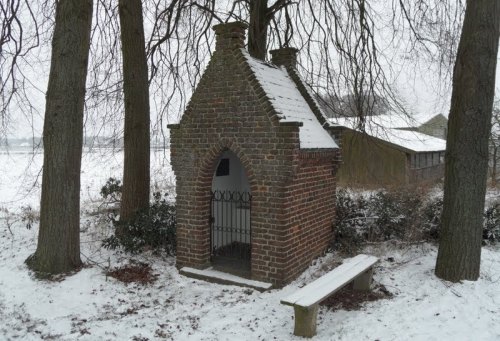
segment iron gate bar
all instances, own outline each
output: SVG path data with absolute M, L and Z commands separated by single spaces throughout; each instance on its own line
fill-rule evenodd
M 211 257 L 212 261 L 217 258 L 228 258 L 233 260 L 250 261 L 251 251 L 251 203 L 252 197 L 249 192 L 225 191 L 216 190 L 211 192 L 211 214 L 210 218 L 211 226 Z

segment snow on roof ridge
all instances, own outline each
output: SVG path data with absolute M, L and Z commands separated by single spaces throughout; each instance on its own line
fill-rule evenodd
M 294 68 L 295 74 L 297 76 L 304 87 L 308 95 L 316 106 L 319 113 L 324 119 L 325 123 L 324 121 L 323 127 L 328 126 L 329 128 L 333 124 L 329 121 L 328 116 L 327 116 L 322 108 L 314 95 L 312 87 L 306 82 L 304 80 L 298 71 Z
M 295 83 L 284 67 L 277 66 L 252 57 L 249 54 L 245 49 L 241 49 L 242 53 L 260 85 L 265 92 L 271 104 L 281 121 L 288 122 L 301 122 L 302 126 L 299 129 L 300 148 L 304 149 L 337 149 L 338 147 L 333 138 L 325 129 L 321 124 Z

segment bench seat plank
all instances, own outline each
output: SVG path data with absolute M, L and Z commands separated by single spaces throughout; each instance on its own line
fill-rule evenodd
M 286 305 L 308 307 L 316 304 L 337 291 L 345 285 L 372 267 L 378 260 L 377 257 L 361 254 L 344 263 L 327 274 L 317 279 L 291 295 L 281 300 L 281 303 Z

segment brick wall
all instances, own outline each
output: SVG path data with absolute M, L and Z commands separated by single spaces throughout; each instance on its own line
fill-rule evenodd
M 335 214 L 335 200 L 336 182 L 334 173 L 336 152 L 301 151 L 299 158 L 299 164 L 298 171 L 293 180 L 287 188 L 286 196 L 290 199 L 286 203 L 285 213 L 288 223 L 285 239 L 286 251 L 286 265 L 284 269 L 284 282 L 288 282 L 297 276 L 309 265 L 311 260 L 323 253 L 326 249 L 333 236 L 333 225 Z

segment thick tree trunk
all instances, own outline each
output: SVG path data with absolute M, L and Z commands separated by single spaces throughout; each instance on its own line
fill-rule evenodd
M 147 61 L 146 59 L 142 9 L 141 0 L 119 0 L 119 7 L 123 63 L 125 110 L 124 155 L 124 168 L 121 209 L 120 213 L 122 221 L 130 220 L 138 210 L 148 207 L 150 191 L 150 116 Z
M 81 267 L 80 250 L 80 178 L 82 146 L 84 102 L 89 50 L 92 13 L 92 0 L 59 0 L 57 4 L 55 27 L 52 43 L 51 66 L 47 94 L 43 135 L 44 153 L 40 221 L 40 227 L 36 252 L 27 259 L 27 264 L 34 270 L 53 274 L 67 272 Z
M 453 88 L 448 127 L 447 145 L 445 171 L 444 200 L 442 219 L 442 230 L 435 272 L 438 277 L 451 281 L 468 280 L 477 280 L 479 275 L 482 237 L 482 224 L 488 164 L 488 140 L 490 132 L 495 83 L 496 60 L 498 48 L 500 23 L 500 2 L 496 0 L 468 0 L 453 76 Z
M 250 0 L 250 19 L 248 33 L 248 46 L 249 54 L 254 57 L 263 60 L 265 60 L 267 52 L 267 36 L 268 22 L 267 18 L 268 8 L 268 0 Z

